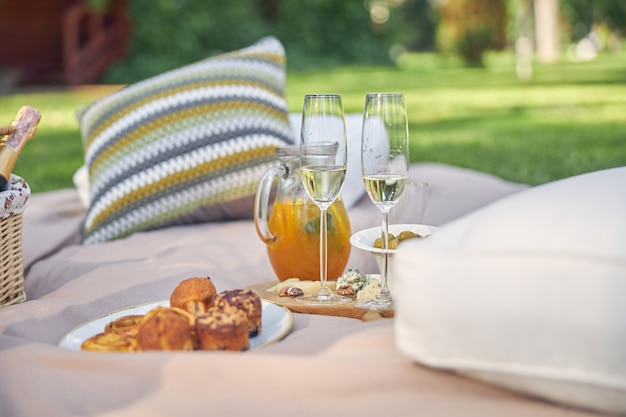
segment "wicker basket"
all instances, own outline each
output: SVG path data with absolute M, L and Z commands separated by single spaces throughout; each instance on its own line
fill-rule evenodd
M 30 194 L 30 189 L 24 180 L 17 176 L 11 175 L 6 191 L 0 192 L 0 307 L 20 303 L 25 301 L 23 257 L 22 250 L 22 214 Z
M 0 266 L 0 306 L 5 306 L 22 302 L 26 300 L 26 295 L 24 289 L 23 260 L 22 253 L 22 214 L 14 214 L 4 219 L 0 220 L 0 231 L 1 241 L 0 248 L 1 252 L 0 257 L 1 261 Z

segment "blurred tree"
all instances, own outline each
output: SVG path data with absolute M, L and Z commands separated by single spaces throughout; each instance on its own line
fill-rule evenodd
M 390 63 L 387 51 L 384 32 L 372 30 L 370 13 L 361 1 L 312 0 L 283 0 L 279 3 L 278 18 L 273 26 L 274 32 L 283 42 L 287 50 L 288 63 L 291 68 L 310 69 L 349 63 Z
M 505 48 L 507 43 L 506 35 L 507 13 L 506 0 L 448 0 L 439 2 L 440 20 L 437 30 L 437 48 L 444 53 L 458 53 L 469 65 L 482 65 L 483 53 L 488 50 L 500 50 Z
M 570 33 L 570 41 L 577 41 L 589 34 L 595 24 L 607 24 L 610 30 L 623 36 L 626 35 L 626 0 L 561 0 L 561 8 L 564 18 L 569 24 L 571 28 Z
M 86 5 L 93 10 L 101 11 L 106 9 L 110 1 L 111 0 L 86 0 Z
M 237 49 L 253 42 L 270 33 L 270 27 L 260 11 L 260 0 L 239 0 L 231 2 L 220 2 L 201 0 L 129 0 L 129 13 L 133 26 L 128 59 L 114 66 L 107 72 L 104 81 L 115 83 L 130 83 L 197 60 L 225 51 Z
M 433 49 L 436 18 L 430 0 L 242 0 L 228 2 L 213 0 L 129 0 L 129 12 L 133 27 L 129 58 L 109 70 L 104 81 L 114 83 L 130 83 L 206 57 L 212 54 L 237 49 L 250 44 L 267 35 L 274 35 L 282 41 L 286 49 L 288 66 L 292 69 L 313 69 L 349 64 L 391 64 L 390 50 L 397 47 L 414 50 Z M 109 0 L 87 0 L 95 7 L 100 7 Z
M 435 34 L 439 16 L 437 12 L 437 8 L 433 7 L 433 0 L 402 0 L 393 14 L 391 14 L 388 26 L 388 42 L 401 45 L 412 51 L 431 51 L 435 49 Z
M 535 49 L 538 60 L 544 63 L 553 63 L 557 62 L 559 58 L 560 42 L 559 17 L 559 0 L 534 0 L 534 15 L 535 37 Z
M 279 0 L 260 0 L 260 9 L 263 17 L 269 21 L 274 21 L 277 19 L 278 15 Z

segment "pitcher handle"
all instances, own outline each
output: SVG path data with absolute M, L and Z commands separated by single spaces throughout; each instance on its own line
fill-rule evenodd
M 268 169 L 262 177 L 258 185 L 254 205 L 254 222 L 257 233 L 261 240 L 267 244 L 276 240 L 276 236 L 273 235 L 269 229 L 268 222 L 268 213 L 270 196 L 274 180 L 276 177 L 280 177 L 288 175 L 288 169 L 283 165 Z

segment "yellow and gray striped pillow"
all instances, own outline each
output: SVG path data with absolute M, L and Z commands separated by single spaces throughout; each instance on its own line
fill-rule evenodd
M 172 224 L 233 218 L 251 215 L 253 198 L 260 176 L 274 162 L 274 148 L 293 142 L 284 90 L 286 77 L 284 48 L 276 38 L 268 37 L 246 48 L 210 58 L 160 75 L 126 87 L 90 105 L 78 114 L 90 182 L 90 201 L 83 227 L 83 243 L 92 244 L 124 237 L 136 232 Z

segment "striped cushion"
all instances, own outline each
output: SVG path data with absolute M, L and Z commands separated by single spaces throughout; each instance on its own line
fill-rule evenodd
M 127 236 L 135 232 L 180 222 L 216 220 L 252 213 L 252 203 L 259 177 L 274 162 L 274 148 L 293 142 L 284 94 L 285 76 L 284 48 L 276 38 L 268 37 L 247 48 L 217 56 L 174 70 L 129 86 L 90 105 L 78 115 L 90 181 L 90 201 L 83 229 L 84 244 L 93 244 Z

